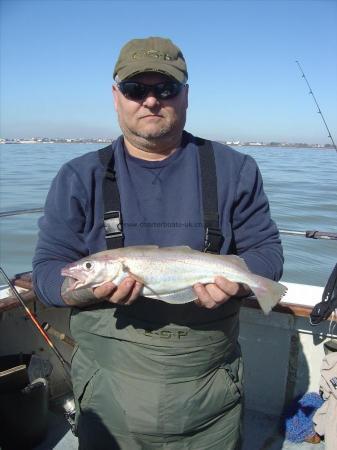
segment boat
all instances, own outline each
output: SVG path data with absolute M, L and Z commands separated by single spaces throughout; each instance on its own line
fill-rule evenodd
M 242 349 L 245 367 L 245 396 L 244 439 L 243 450 L 294 449 L 311 449 L 312 443 L 293 444 L 285 439 L 282 427 L 284 425 L 283 414 L 287 405 L 307 392 L 318 392 L 320 376 L 320 367 L 329 342 L 337 341 L 337 331 L 332 320 L 326 320 L 314 327 L 310 322 L 310 314 L 314 306 L 322 300 L 324 287 L 283 282 L 288 288 L 287 293 L 269 315 L 264 315 L 254 297 L 244 299 L 240 314 L 240 342 Z M 48 413 L 45 418 L 43 430 L 37 436 L 36 444 L 33 448 L 37 450 L 57 449 L 68 450 L 77 448 L 77 438 L 71 433 L 72 415 L 72 396 L 69 381 L 69 374 L 57 355 L 46 342 L 27 317 L 27 313 L 11 288 L 7 285 L 2 289 L 0 297 L 0 359 L 10 355 L 34 358 L 47 373 L 42 374 L 48 383 Z M 38 301 L 32 288 L 31 272 L 16 275 L 10 282 L 14 285 L 25 304 L 43 327 L 65 361 L 69 362 L 75 344 L 69 331 L 69 320 L 70 308 L 62 308 L 48 307 Z M 323 443 L 315 444 L 315 449 L 324 449 Z M 21 424 L 16 423 L 18 430 Z

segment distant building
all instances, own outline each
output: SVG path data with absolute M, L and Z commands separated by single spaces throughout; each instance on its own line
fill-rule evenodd
M 240 145 L 240 141 L 239 140 L 237 141 L 227 141 L 225 142 L 227 146 L 228 145 Z

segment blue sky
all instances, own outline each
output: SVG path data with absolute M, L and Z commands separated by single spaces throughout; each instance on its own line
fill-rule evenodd
M 169 37 L 182 48 L 189 68 L 190 102 L 186 129 L 196 134 L 220 140 L 249 140 L 329 143 L 327 133 L 295 61 L 299 60 L 313 89 L 333 136 L 337 140 L 337 0 L 201 1 L 161 1 L 55 0 L 33 1 L 1 0 L 1 137 L 117 137 L 119 131 L 111 96 L 112 70 L 121 47 L 128 39 L 157 35 Z

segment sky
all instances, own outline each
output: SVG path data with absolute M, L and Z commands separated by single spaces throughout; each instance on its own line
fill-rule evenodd
M 323 144 L 330 143 L 327 132 L 295 60 L 299 60 L 319 104 L 333 137 L 337 142 L 337 0 L 260 0 L 215 1 L 173 0 L 134 1 L 84 0 L 1 0 L 1 86 L 1 119 L 0 138 L 58 137 L 75 138 L 117 137 L 120 132 L 111 96 L 112 72 L 121 47 L 130 39 L 152 36 L 168 37 L 181 48 L 188 64 L 190 93 L 186 129 L 196 135 L 223 141 L 301 142 Z

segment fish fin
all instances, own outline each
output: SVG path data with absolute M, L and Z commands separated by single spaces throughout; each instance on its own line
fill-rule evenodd
M 145 283 L 143 279 L 137 275 L 133 273 L 125 263 L 126 262 L 122 262 L 122 269 L 126 274 L 130 276 L 137 281 L 144 285 Z
M 112 255 L 117 258 L 117 257 L 121 257 L 121 258 L 129 256 L 129 253 L 137 251 L 142 252 L 144 251 L 155 250 L 159 248 L 157 245 L 134 245 L 136 246 L 132 246 L 117 248 L 118 249 L 105 250 L 95 254 L 88 257 L 90 259 L 91 257 L 107 259 L 111 258 Z
M 145 285 L 145 281 L 140 277 L 131 272 L 128 272 L 129 275 L 137 281 L 143 285 Z
M 133 245 L 135 246 L 130 246 L 119 249 L 117 250 L 123 250 L 124 248 L 125 252 L 128 252 L 130 250 L 142 250 L 140 251 L 147 250 L 152 250 L 157 249 L 160 247 L 156 245 Z
M 288 288 L 282 284 L 266 278 L 256 275 L 254 277 L 258 283 L 258 286 L 250 286 L 256 297 L 263 312 L 267 315 L 271 310 L 281 299 L 285 294 Z
M 164 247 L 160 247 L 159 250 L 165 251 L 169 251 L 176 252 L 176 251 L 183 252 L 190 252 L 192 251 L 191 247 L 183 245 L 181 246 Z
M 160 294 L 146 295 L 146 298 L 147 297 L 160 300 L 171 304 L 182 304 L 187 303 L 193 301 L 197 299 L 197 296 L 193 289 L 194 288 L 187 288 L 172 293 L 164 294 Z

